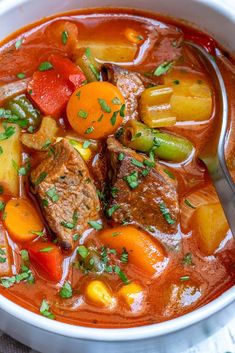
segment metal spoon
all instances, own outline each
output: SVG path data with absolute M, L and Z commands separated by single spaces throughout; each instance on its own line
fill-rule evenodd
M 211 72 L 211 77 L 217 90 L 216 104 L 219 111 L 217 114 L 217 124 L 219 124 L 218 129 L 219 133 L 213 133 L 208 141 L 199 157 L 204 163 L 206 165 L 216 190 L 231 230 L 235 239 L 235 185 L 226 164 L 225 155 L 225 146 L 228 123 L 228 99 L 226 89 L 222 75 L 214 59 L 207 51 L 197 44 L 187 41 L 185 43 L 195 49 L 199 54 L 202 60 L 206 66 L 207 70 Z

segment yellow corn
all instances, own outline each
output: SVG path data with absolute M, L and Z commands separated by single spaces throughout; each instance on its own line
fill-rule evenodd
M 73 139 L 69 139 L 70 144 L 78 151 L 84 160 L 84 161 L 88 161 L 91 157 L 92 153 L 91 149 L 89 147 L 87 148 L 83 148 L 83 144 Z
M 132 308 L 136 309 L 140 306 L 143 299 L 144 294 L 143 293 L 143 289 L 139 284 L 133 283 L 131 283 L 127 285 L 122 287 L 118 292 L 118 294 L 126 303 L 130 308 Z
M 102 281 L 98 280 L 92 280 L 88 285 L 86 289 L 86 297 L 97 306 L 106 307 L 113 307 L 115 304 L 115 299 L 112 294 L 110 290 Z

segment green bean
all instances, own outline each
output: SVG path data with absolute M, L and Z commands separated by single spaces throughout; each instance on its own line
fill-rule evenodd
M 143 152 L 148 153 L 152 152 L 161 159 L 168 161 L 177 162 L 181 162 L 185 160 L 189 157 L 193 150 L 193 146 L 191 142 L 185 138 L 179 137 L 175 135 L 150 128 L 140 122 L 134 120 L 130 120 L 124 127 L 124 132 L 120 139 L 123 144 L 127 147 Z
M 23 94 L 13 98 L 7 102 L 6 107 L 12 114 L 12 115 L 17 117 L 22 120 L 26 120 L 27 127 L 31 126 L 35 129 L 38 127 L 41 121 L 40 113 L 39 112 L 33 105 L 26 96 L 27 95 Z

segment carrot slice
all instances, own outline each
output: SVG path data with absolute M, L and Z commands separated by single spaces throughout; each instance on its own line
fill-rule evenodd
M 143 231 L 139 230 L 133 226 L 121 226 L 114 228 L 105 230 L 101 232 L 99 237 L 101 241 L 108 246 L 112 247 L 119 251 L 125 248 L 129 255 L 129 262 L 133 264 L 147 274 L 152 276 L 157 273 L 160 274 L 165 267 L 166 259 L 165 252 L 159 242 Z
M 67 116 L 70 124 L 75 131 L 81 135 L 87 138 L 100 139 L 114 133 L 121 124 L 124 111 L 124 99 L 118 88 L 110 83 L 106 82 L 92 82 L 76 90 L 71 97 L 67 106 Z
M 5 219 L 5 223 L 6 227 L 9 232 L 11 237 L 16 241 L 23 242 L 32 240 L 38 236 L 33 232 L 38 232 L 42 231 L 44 227 L 42 222 L 37 212 L 31 203 L 26 199 L 20 198 L 18 199 L 12 199 L 8 201 L 5 208 L 5 212 L 6 216 Z
M 26 246 L 29 253 L 30 259 L 33 262 L 38 265 L 37 269 L 47 278 L 52 281 L 59 282 L 62 276 L 62 269 L 63 257 L 60 248 L 54 244 L 50 242 L 37 241 Z

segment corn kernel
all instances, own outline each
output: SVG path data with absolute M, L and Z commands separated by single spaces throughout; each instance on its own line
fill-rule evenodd
M 144 297 L 143 289 L 139 284 L 133 283 L 131 283 L 127 285 L 122 287 L 118 292 L 118 294 L 126 303 L 133 311 L 138 311 L 140 310 L 142 306 L 142 302 Z
M 88 285 L 86 289 L 86 297 L 95 304 L 102 307 L 102 306 L 107 307 L 112 307 L 114 306 L 116 301 L 108 287 L 101 281 L 97 280 L 92 280 Z
M 84 160 L 84 161 L 88 161 L 91 158 L 92 152 L 90 148 L 84 148 L 82 143 L 79 142 L 73 139 L 69 139 L 70 144 L 76 149 Z

